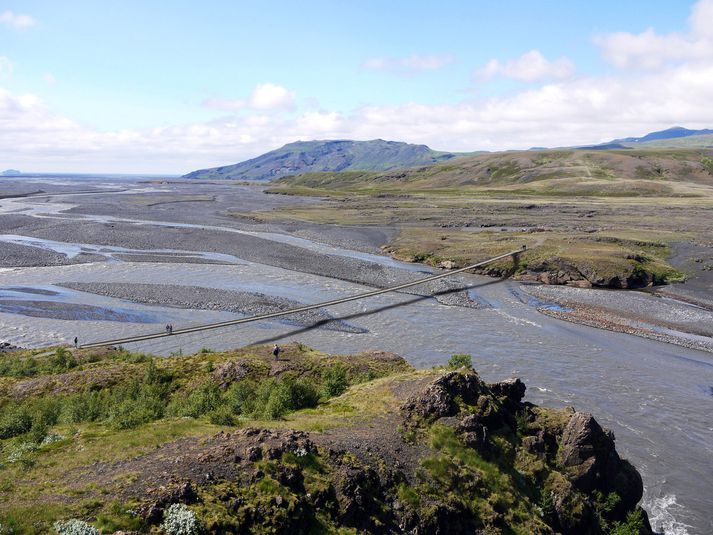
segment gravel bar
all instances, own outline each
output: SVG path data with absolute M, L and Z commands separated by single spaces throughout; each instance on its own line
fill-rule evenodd
M 260 293 L 246 292 L 193 286 L 129 283 L 90 283 L 68 282 L 57 285 L 74 290 L 110 297 L 123 299 L 144 304 L 187 309 L 214 310 L 227 311 L 251 316 L 281 311 L 305 305 L 304 303 L 277 296 L 270 296 Z M 334 318 L 324 310 L 313 310 L 298 313 L 276 321 L 283 321 L 302 326 L 318 326 L 325 329 L 358 334 L 368 332 L 363 329 Z

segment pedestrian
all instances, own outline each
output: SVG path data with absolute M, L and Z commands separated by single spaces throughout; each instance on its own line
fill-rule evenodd
M 279 346 L 276 343 L 273 348 L 272 353 L 275 358 L 275 360 L 279 360 L 279 355 L 281 350 Z
M 168 324 L 166 324 L 165 329 L 166 334 L 169 334 L 170 330 L 170 325 Z
M 77 348 L 78 348 L 78 337 L 75 336 L 74 341 L 74 347 Z
M 171 324 L 169 324 L 169 332 L 168 330 L 169 335 L 172 335 L 173 331 L 173 325 Z

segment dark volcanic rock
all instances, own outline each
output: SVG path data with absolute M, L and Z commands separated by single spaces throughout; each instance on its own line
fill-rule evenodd
M 519 404 L 522 400 L 526 391 L 526 385 L 518 378 L 512 378 L 496 383 L 487 385 L 496 396 L 501 396 L 507 398 L 508 401 L 514 404 Z
M 643 484 L 640 474 L 626 461 L 622 461 L 615 449 L 613 433 L 602 429 L 591 414 L 576 412 L 571 417 L 564 430 L 560 444 L 559 461 L 564 466 L 569 478 L 575 487 L 584 492 L 599 490 L 606 494 L 616 492 L 621 500 L 614 512 L 615 516 L 633 508 L 640 500 L 643 494 Z
M 405 413 L 429 419 L 456 415 L 459 409 L 455 398 L 460 398 L 463 402 L 471 404 L 475 403 L 484 385 L 476 373 L 470 373 L 464 374 L 453 371 L 445 374 L 429 385 L 424 392 L 418 394 L 407 401 L 402 408 Z

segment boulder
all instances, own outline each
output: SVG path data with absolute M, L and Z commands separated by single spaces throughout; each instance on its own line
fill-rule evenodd
M 565 427 L 562 437 L 558 457 L 560 464 L 564 467 L 573 485 L 580 490 L 587 493 L 597 490 L 606 495 L 615 491 L 621 499 L 619 503 L 612 513 L 610 518 L 622 518 L 625 512 L 632 509 L 640 500 L 643 494 L 643 485 L 641 477 L 631 464 L 620 458 L 615 449 L 614 438 L 612 433 L 603 429 L 589 413 L 575 412 Z
M 409 415 L 429 419 L 434 419 L 455 415 L 460 411 L 455 398 L 460 398 L 464 403 L 475 404 L 484 387 L 483 383 L 475 373 L 463 373 L 454 371 L 445 374 L 434 381 L 422 392 L 408 399 L 401 409 Z
M 488 385 L 492 392 L 497 396 L 506 398 L 511 404 L 516 405 L 522 401 L 526 391 L 526 385 L 518 378 L 512 378 L 496 383 Z

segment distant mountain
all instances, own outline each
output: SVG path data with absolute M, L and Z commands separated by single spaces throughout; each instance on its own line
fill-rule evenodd
M 22 173 L 18 170 L 13 169 L 9 169 L 4 171 L 0 172 L 0 176 L 20 176 Z
M 377 139 L 368 141 L 334 140 L 297 141 L 252 159 L 236 164 L 196 171 L 186 174 L 184 178 L 205 179 L 271 180 L 276 178 L 312 172 L 365 171 L 386 171 L 398 168 L 429 165 L 454 158 L 461 154 L 433 150 L 425 145 L 418 145 Z
M 713 147 L 713 130 L 709 129 L 693 130 L 678 126 L 663 130 L 652 132 L 640 137 L 629 137 L 617 139 L 599 144 L 582 146 L 568 147 L 583 150 L 610 150 L 640 148 L 709 148 Z
M 630 137 L 611 141 L 610 143 L 640 143 L 652 141 L 671 139 L 687 137 L 693 136 L 713 134 L 713 130 L 710 129 L 694 130 L 687 129 L 683 127 L 678 126 L 659 131 L 649 133 L 642 137 Z

